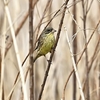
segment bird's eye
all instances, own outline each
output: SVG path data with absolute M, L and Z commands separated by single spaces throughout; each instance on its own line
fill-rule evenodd
M 49 29 L 46 31 L 50 32 L 54 29 L 51 29 L 53 28 Z
M 49 32 L 53 30 L 49 29 L 47 31 Z

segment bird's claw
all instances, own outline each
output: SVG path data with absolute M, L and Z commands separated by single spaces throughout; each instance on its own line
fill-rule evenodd
M 52 64 L 51 60 L 47 60 L 47 62 Z

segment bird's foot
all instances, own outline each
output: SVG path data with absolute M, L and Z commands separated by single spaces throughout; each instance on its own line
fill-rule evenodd
M 45 55 L 44 56 L 46 59 L 48 63 L 52 63 L 51 60 L 47 59 Z
M 47 62 L 52 64 L 51 60 L 47 60 Z

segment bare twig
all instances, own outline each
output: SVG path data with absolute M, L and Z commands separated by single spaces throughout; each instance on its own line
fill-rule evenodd
M 5 33 L 3 32 L 6 28 L 6 17 L 4 13 L 4 19 L 2 20 L 3 24 L 3 25 L 0 31 L 1 32 L 2 40 L 1 38 L 1 43 L 0 56 L 0 100 L 4 100 L 4 74 L 5 64 L 4 62 L 5 58 L 4 60 L 5 50 Z
M 63 91 L 63 95 L 62 100 L 65 100 L 65 93 L 66 87 L 70 78 L 72 75 L 74 71 L 74 68 L 70 73 L 65 83 Z
M 73 20 L 73 36 L 75 36 L 73 43 L 73 54 L 77 54 L 77 38 L 75 34 L 76 34 L 76 29 L 77 31 L 76 26 L 76 25 Z M 73 74 L 73 83 L 72 81 L 73 85 L 73 100 L 76 100 L 76 93 L 77 89 L 76 78 L 75 71 Z M 77 15 L 76 10 L 76 6 L 74 4 L 73 9 L 74 19 L 76 20 Z M 77 61 L 77 56 L 74 55 L 75 64 Z M 75 0 L 74 1 L 75 3 Z
M 99 86 L 100 88 L 100 61 L 99 63 L 99 67 L 98 65 L 99 69 L 99 79 L 98 80 Z M 98 100 L 100 100 L 100 90 L 99 88 L 98 98 Z
M 30 74 L 30 86 L 29 84 L 30 90 L 30 100 L 35 100 L 34 96 L 35 94 L 34 88 L 35 90 L 34 86 L 34 82 L 35 80 L 34 77 L 34 71 L 33 58 L 33 51 L 32 53 L 33 47 L 33 35 L 34 37 L 33 32 L 33 9 L 32 8 L 33 0 L 29 0 L 29 53 L 30 51 L 29 60 Z
M 8 95 L 6 99 L 7 100 L 11 100 L 14 90 L 16 86 L 20 80 L 20 79 L 21 78 L 17 79 L 16 84 L 15 83 Z
M 86 87 L 86 96 L 87 100 L 90 100 L 89 93 L 89 79 L 88 66 L 88 48 L 86 46 L 85 55 L 85 59 L 86 73 L 86 80 L 87 78 Z M 86 27 L 87 13 L 86 14 L 88 4 L 88 0 L 86 4 L 86 10 L 85 7 L 84 1 L 86 0 L 82 0 L 83 14 L 83 26 L 84 30 L 85 42 L 85 46 L 87 44 L 87 40 Z
M 92 5 L 93 1 L 94 0 L 91 0 L 89 7 L 87 9 L 86 13 L 87 15 Z
M 6 99 L 7 100 L 11 100 L 13 93 L 17 85 L 21 79 L 19 75 L 20 74 L 19 71 L 16 77 L 18 77 L 16 79 L 18 80 L 15 80 L 14 84 Z M 24 69 L 25 74 L 24 81 L 26 82 L 27 75 L 29 71 L 30 68 L 28 67 L 27 66 L 25 71 Z
M 93 65 L 94 59 L 97 54 L 98 49 L 100 41 L 100 36 L 99 34 L 99 38 L 96 46 L 94 52 L 93 56 L 91 58 L 91 62 L 89 66 L 89 71 L 92 65 Z

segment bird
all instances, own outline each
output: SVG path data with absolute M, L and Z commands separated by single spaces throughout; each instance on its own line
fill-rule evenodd
M 54 46 L 55 42 L 55 38 L 54 33 L 57 31 L 51 27 L 47 27 L 47 28 L 43 30 L 37 41 L 37 45 L 33 53 L 33 61 L 34 63 L 37 59 L 38 58 L 42 56 L 44 56 L 49 52 L 51 52 Z

